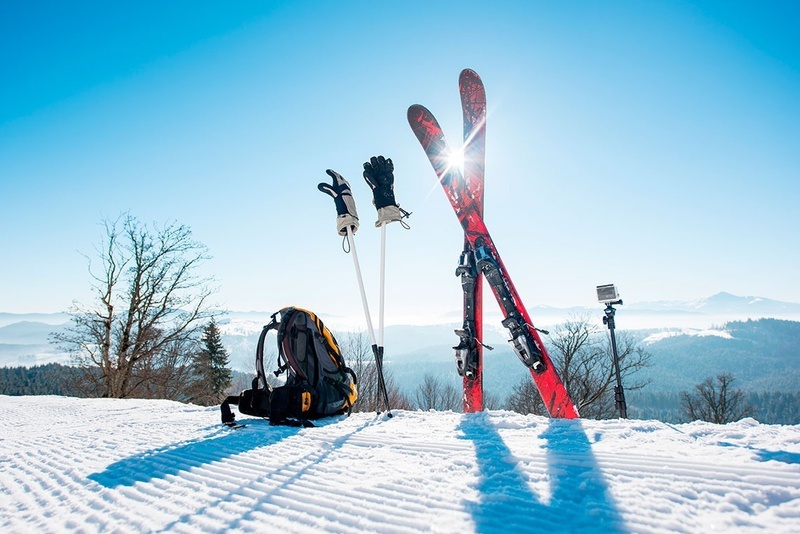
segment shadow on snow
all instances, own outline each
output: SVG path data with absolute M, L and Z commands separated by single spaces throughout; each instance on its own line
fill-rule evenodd
M 99 473 L 91 474 L 88 478 L 106 487 L 131 486 L 137 482 L 147 482 L 183 472 L 262 447 L 270 446 L 306 430 L 298 427 L 270 426 L 267 421 L 247 421 L 248 428 L 244 431 L 232 431 L 219 436 L 156 449 L 115 462 Z M 278 470 L 284 475 L 277 481 L 270 481 L 276 470 L 257 471 L 254 478 L 243 479 L 225 497 L 217 498 L 200 509 L 191 511 L 177 518 L 162 530 L 169 531 L 179 524 L 189 523 L 232 495 L 242 493 L 248 485 L 255 484 L 266 489 L 250 510 L 234 520 L 228 527 L 235 530 L 248 522 L 278 495 L 304 477 L 333 452 L 342 448 L 353 435 L 376 423 L 368 421 L 317 449 L 285 463 Z M 314 524 L 315 516 L 309 516 L 309 528 Z
M 538 497 L 529 484 L 529 476 L 519 469 L 520 461 L 514 456 L 487 414 L 467 414 L 458 426 L 464 438 L 473 442 L 477 460 L 479 501 L 465 503 L 474 520 L 477 532 L 533 531 L 562 532 L 618 532 L 624 530 L 624 525 L 606 484 L 580 420 L 549 420 L 547 429 L 541 434 L 547 469 L 542 475 L 550 490 L 549 499 Z M 218 436 L 164 447 L 129 457 L 111 464 L 103 471 L 87 477 L 107 488 L 127 486 L 175 475 L 259 448 L 269 446 L 295 435 L 304 429 L 292 427 L 268 427 L 268 422 L 253 421 L 246 430 L 226 432 Z M 259 499 L 257 509 L 334 451 L 340 449 L 351 436 L 371 424 L 367 423 L 328 444 L 325 448 L 308 454 L 285 466 L 292 475 Z M 248 522 L 249 514 L 245 514 L 236 523 Z M 175 524 L 190 519 L 182 516 Z M 784 458 L 770 457 L 765 459 L 788 460 Z
M 225 529 L 231 531 L 252 530 L 254 525 L 259 525 L 259 515 L 267 514 L 275 508 L 270 508 L 283 493 L 297 484 L 304 476 L 314 477 L 314 470 L 332 454 L 342 448 L 351 437 L 369 426 L 374 425 L 375 421 L 363 423 L 351 431 L 326 443 L 322 447 L 282 464 L 278 470 L 265 470 L 247 482 L 242 481 L 243 486 L 258 487 L 261 494 L 242 516 L 233 517 Z M 243 488 L 237 488 L 225 497 L 209 503 L 200 509 L 190 511 L 164 527 L 164 531 L 170 532 L 178 525 L 191 523 L 195 518 L 204 516 L 210 510 L 215 509 L 219 502 L 226 501 L 230 495 L 242 493 Z M 305 518 L 308 531 L 314 531 L 318 517 L 313 514 L 301 514 L 293 519 L 298 524 Z M 285 437 L 297 433 L 300 429 L 295 428 L 283 435 Z M 281 437 L 272 442 L 278 442 Z
M 529 477 L 518 469 L 519 461 L 504 442 L 497 429 L 485 414 L 469 414 L 464 417 L 460 426 L 465 438 L 472 441 L 475 447 L 479 477 L 477 488 L 480 493 L 479 502 L 468 503 L 478 532 L 525 531 L 570 532 L 619 532 L 624 530 L 624 523 L 609 492 L 580 420 L 550 420 L 548 428 L 541 436 L 544 440 L 548 480 L 551 494 L 548 502 L 537 496 L 529 484 Z
M 131 486 L 138 482 L 148 482 L 154 479 L 160 479 L 173 475 L 258 448 L 271 445 L 297 433 L 301 428 L 276 426 L 269 428 L 269 432 L 251 431 L 254 429 L 224 431 L 220 436 L 182 443 L 151 450 L 112 463 L 102 472 L 92 474 L 87 477 L 105 487 Z M 248 427 L 268 426 L 268 421 L 248 421 Z
M 781 450 L 777 451 L 772 451 L 764 449 L 754 449 L 760 461 L 776 461 L 789 464 L 800 464 L 800 453 L 795 453 Z

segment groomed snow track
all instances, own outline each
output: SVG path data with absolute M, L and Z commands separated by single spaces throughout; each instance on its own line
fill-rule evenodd
M 241 418 L 248 426 L 233 431 L 218 425 L 219 410 L 162 401 L 0 396 L 0 531 L 5 532 L 394 532 L 619 532 L 800 531 L 800 427 L 761 425 L 751 419 L 725 426 L 697 423 L 673 426 L 653 421 L 563 421 L 503 412 L 471 414 L 397 411 L 392 419 L 367 413 L 332 419 L 317 428 L 270 427 L 265 420 Z

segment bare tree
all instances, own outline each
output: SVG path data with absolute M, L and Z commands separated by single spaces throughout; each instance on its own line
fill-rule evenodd
M 723 424 L 739 420 L 745 417 L 752 416 L 754 408 L 748 404 L 743 390 L 732 388 L 735 379 L 731 373 L 718 374 L 716 379 L 709 377 L 695 387 L 694 393 L 683 391 L 681 395 L 681 403 L 684 414 L 690 421 L 701 420 L 719 424 Z
M 352 409 L 356 412 L 377 410 L 378 402 L 378 387 L 377 372 L 374 364 L 373 355 L 365 332 L 349 332 L 336 336 L 337 340 L 345 362 L 354 372 L 357 378 L 357 384 L 358 398 Z
M 196 340 L 188 339 L 170 343 L 152 357 L 141 360 L 140 364 L 134 367 L 131 378 L 132 389 L 137 397 L 165 399 L 183 401 L 191 401 L 190 394 L 193 378 L 193 373 L 191 367 L 193 354 L 198 350 Z
M 607 332 L 605 336 L 600 335 L 599 328 L 594 326 L 587 316 L 572 318 L 558 327 L 552 335 L 548 335 L 548 340 L 553 348 L 551 354 L 565 386 L 582 417 L 599 419 L 612 417 L 616 414 L 613 390 L 615 375 L 610 337 Z M 641 389 L 647 382 L 631 382 L 631 375 L 649 365 L 650 356 L 637 340 L 624 331 L 617 331 L 616 337 L 621 376 L 626 390 L 631 391 Z
M 463 402 L 461 393 L 450 383 L 445 384 L 433 375 L 427 372 L 423 379 L 423 383 L 418 386 L 416 394 L 416 408 L 422 410 L 438 410 L 442 411 L 451 410 L 457 412 L 462 411 Z
M 245 372 L 232 371 L 232 378 L 231 385 L 225 390 L 225 395 L 239 395 L 244 390 L 251 389 L 252 381 L 253 377 L 252 374 L 244 373 Z
M 551 358 L 566 388 L 582 417 L 599 419 L 613 417 L 615 413 L 615 406 L 613 390 L 615 379 L 610 338 L 607 333 L 604 337 L 599 328 L 593 325 L 589 317 L 580 316 L 571 319 L 555 328 L 546 338 Z M 631 382 L 631 375 L 649 364 L 650 356 L 636 339 L 627 333 L 617 331 L 616 336 L 621 374 L 627 390 L 638 390 L 645 386 L 647 382 Z M 546 415 L 546 410 L 532 381 L 526 378 L 515 386 L 507 402 L 509 410 Z
M 358 397 L 353 409 L 354 412 L 365 412 L 381 410 L 385 408 L 384 400 L 379 394 L 377 369 L 368 337 L 364 331 L 345 333 L 336 337 L 346 364 L 355 372 L 358 381 L 357 385 Z M 384 379 L 391 408 L 396 409 L 410 409 L 410 403 L 400 390 L 395 381 L 390 370 L 385 364 L 383 368 Z
M 89 268 L 95 300 L 87 305 L 76 303 L 71 311 L 71 325 L 65 332 L 55 335 L 52 340 L 72 356 L 74 362 L 83 372 L 84 378 L 95 386 L 101 396 L 117 398 L 160 395 L 164 390 L 155 385 L 155 373 L 171 373 L 186 362 L 177 356 L 197 338 L 204 322 L 213 317 L 214 313 L 207 301 L 212 293 L 211 279 L 197 276 L 197 269 L 207 257 L 207 248 L 192 238 L 190 229 L 175 222 L 150 228 L 142 224 L 133 216 L 126 214 L 113 221 L 104 219 L 105 237 L 96 250 L 100 267 L 95 269 L 89 257 Z
M 384 369 L 385 381 L 391 409 L 408 410 L 412 410 L 412 405 L 409 399 L 400 389 L 390 372 L 388 375 L 385 368 Z
M 523 414 L 547 415 L 546 407 L 535 385 L 531 379 L 527 375 L 512 387 L 512 392 L 506 400 L 506 405 L 507 409 Z
M 500 397 L 490 392 L 484 390 L 483 395 L 483 406 L 484 410 L 498 410 L 503 408 L 503 403 Z

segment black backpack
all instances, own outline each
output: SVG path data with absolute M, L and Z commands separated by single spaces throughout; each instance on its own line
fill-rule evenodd
M 335 338 L 314 313 L 300 308 L 287 307 L 273 314 L 271 322 L 263 328 L 256 348 L 256 376 L 253 380 L 251 389 L 243 391 L 240 396 L 230 396 L 221 404 L 222 422 L 233 427 L 235 418 L 230 408 L 231 404 L 237 405 L 240 413 L 261 417 L 268 417 L 271 424 L 314 426 L 308 420 L 345 413 L 349 414 L 357 398 L 356 374 L 346 366 Z M 264 365 L 264 342 L 270 330 L 277 330 L 278 366 L 275 377 L 286 373 L 285 385 L 271 388 L 267 381 Z

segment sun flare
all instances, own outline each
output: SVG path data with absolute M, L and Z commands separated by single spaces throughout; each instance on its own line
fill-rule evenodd
M 446 156 L 446 159 L 448 168 L 453 169 L 453 168 L 463 172 L 464 167 L 465 157 L 463 147 L 459 147 L 461 148 L 451 150 Z

